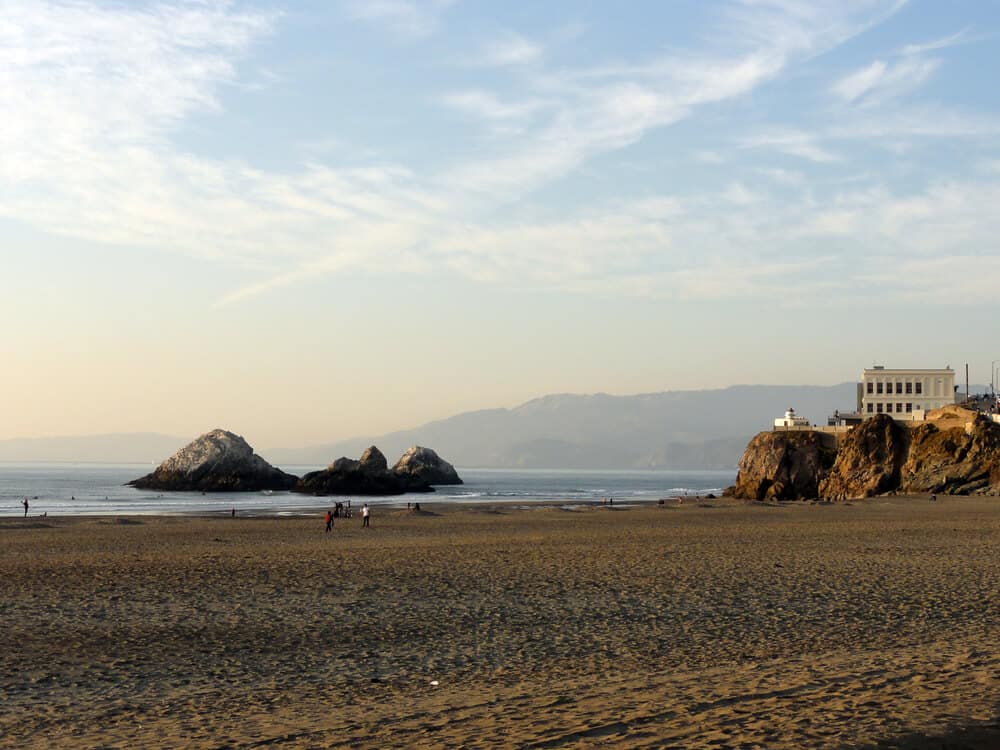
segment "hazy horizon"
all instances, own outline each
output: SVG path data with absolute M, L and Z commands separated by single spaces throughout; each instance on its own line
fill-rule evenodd
M 0 261 L 1 439 L 146 432 L 189 437 L 224 426 L 265 447 L 312 445 L 396 430 L 482 408 L 510 408 L 552 393 L 652 393 L 758 383 L 838 384 L 857 380 L 865 366 L 955 368 L 957 383 L 992 381 L 1000 263 L 1000 96 L 988 72 L 1000 68 L 1000 5 L 961 1 L 944 5 L 896 0 L 632 3 L 622 8 L 594 2 L 480 4 L 451 0 L 372 2 L 143 2 L 10 0 L 0 25 Z

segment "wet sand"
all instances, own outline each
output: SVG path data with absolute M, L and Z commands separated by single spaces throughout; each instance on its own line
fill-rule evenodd
M 0 747 L 155 747 L 910 748 L 998 748 L 1000 690 L 1000 503 L 995 499 L 893 498 L 846 505 L 744 505 L 715 500 L 676 507 L 445 507 L 423 504 L 430 513 L 379 512 L 365 531 L 358 516 L 324 535 L 322 518 L 37 518 L 0 520 Z

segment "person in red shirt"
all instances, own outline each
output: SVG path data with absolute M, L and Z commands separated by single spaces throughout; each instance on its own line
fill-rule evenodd
M 333 525 L 333 515 L 329 509 L 326 513 L 325 518 L 326 526 L 325 533 L 331 532 Z

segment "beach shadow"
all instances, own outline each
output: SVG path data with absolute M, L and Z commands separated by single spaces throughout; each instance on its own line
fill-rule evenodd
M 96 525 L 121 525 L 125 526 L 144 525 L 144 522 L 127 518 L 117 518 L 113 519 L 96 521 Z
M 974 726 L 957 727 L 938 734 L 928 734 L 920 732 L 907 733 L 899 736 L 880 740 L 875 743 L 864 746 L 858 750 L 997 750 L 1000 746 L 1000 711 L 993 720 Z
M 37 521 L 25 522 L 19 520 L 12 523 L 6 522 L 0 523 L 0 530 L 31 529 L 36 529 L 53 528 L 52 524 Z

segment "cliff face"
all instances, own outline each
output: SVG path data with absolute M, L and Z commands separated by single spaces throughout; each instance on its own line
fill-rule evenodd
M 240 436 L 226 430 L 216 429 L 197 438 L 158 466 L 154 472 L 128 483 L 136 488 L 169 491 L 200 491 L 204 492 L 278 490 L 291 489 L 298 479 L 272 466 L 254 452 L 250 445 Z
M 991 493 L 1000 490 L 1000 426 L 978 415 L 974 420 L 961 427 L 956 426 L 940 428 L 933 423 L 922 424 L 913 431 L 909 455 L 903 468 L 902 490 L 914 492 L 932 492 L 950 494 Z
M 867 420 L 845 435 L 836 451 L 824 448 L 818 432 L 767 432 L 758 434 L 747 447 L 740 461 L 736 483 L 730 492 L 735 498 L 788 500 L 820 498 L 839 500 L 868 497 L 892 491 L 956 494 L 1000 494 L 1000 425 L 973 413 L 949 407 L 929 416 L 937 418 L 911 429 L 882 414 Z
M 789 500 L 818 497 L 818 482 L 825 476 L 834 460 L 834 450 L 824 446 L 820 433 L 808 431 L 764 432 L 752 439 L 739 462 L 739 469 L 733 493 L 736 497 L 755 500 Z
M 820 481 L 820 496 L 836 500 L 869 497 L 896 489 L 900 486 L 901 468 L 906 458 L 909 444 L 909 430 L 897 423 L 888 415 L 882 414 L 864 422 L 849 432 L 840 443 L 835 462 L 829 475 Z

